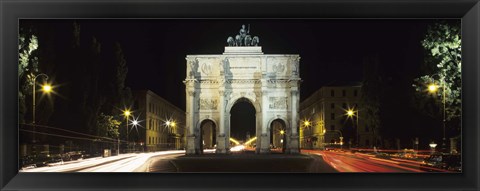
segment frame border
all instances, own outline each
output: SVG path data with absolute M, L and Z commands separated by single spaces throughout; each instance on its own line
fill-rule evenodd
M 297 1 L 263 0 L 247 0 L 240 2 L 233 0 L 204 0 L 200 1 L 186 0 L 175 1 L 167 0 L 41 0 L 37 1 L 27 0 L 0 0 L 0 63 L 0 190 L 225 190 L 236 186 L 236 190 L 359 190 L 479 190 L 479 171 L 480 135 L 478 130 L 480 119 L 479 108 L 480 94 L 479 78 L 480 26 L 480 3 L 476 0 L 306 0 Z M 357 174 L 352 173 L 340 174 L 267 174 L 263 173 L 249 174 L 193 173 L 177 174 L 120 173 L 18 173 L 17 166 L 18 138 L 17 123 L 18 119 L 17 94 L 18 83 L 17 70 L 18 52 L 17 48 L 18 20 L 22 18 L 462 18 L 463 66 L 462 70 L 463 86 L 462 98 L 463 102 L 462 131 L 464 172 L 457 174 Z M 241 180 L 247 184 L 235 184 L 233 180 Z M 436 180 L 434 184 L 428 182 L 432 179 Z

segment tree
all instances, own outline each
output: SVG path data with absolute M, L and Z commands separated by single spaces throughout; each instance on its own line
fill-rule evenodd
M 18 89 L 19 109 L 19 123 L 29 123 L 33 113 L 31 109 L 33 104 L 32 99 L 32 87 L 35 76 L 41 73 L 48 74 L 48 83 L 54 83 L 55 76 L 53 72 L 54 68 L 51 58 L 49 55 L 51 48 L 48 44 L 49 38 L 50 36 L 48 27 L 41 27 L 35 23 L 35 22 L 28 21 L 21 22 L 19 26 L 19 51 L 18 74 L 19 85 Z M 42 97 L 37 94 L 38 98 L 39 98 L 36 103 L 37 108 L 36 110 L 37 117 L 36 122 L 43 124 L 48 124 L 49 119 L 53 112 L 53 103 L 55 99 L 55 96 L 47 96 L 48 100 L 42 100 Z M 45 82 L 43 77 L 38 77 L 36 82 L 41 83 Z
M 373 130 L 374 134 L 374 141 L 373 145 L 376 146 L 377 139 L 380 133 L 381 121 L 380 111 L 381 103 L 382 91 L 385 87 L 383 78 L 380 71 L 378 56 L 368 59 L 364 60 L 364 77 L 361 90 L 361 100 L 363 108 L 363 112 L 365 116 L 365 124 Z
M 38 41 L 37 36 L 33 34 L 33 30 L 31 26 L 21 26 L 19 34 L 19 59 L 18 68 L 19 88 L 18 92 L 19 106 L 19 119 L 21 123 L 25 123 L 25 116 L 27 112 L 27 108 L 26 97 L 32 94 L 31 90 L 31 86 L 33 82 L 34 73 L 38 73 L 38 57 L 37 53 L 38 45 Z
M 461 49 L 460 22 L 449 23 L 445 22 L 440 22 L 429 26 L 424 39 L 421 43 L 425 50 L 426 54 L 423 71 L 426 74 L 414 79 L 414 84 L 412 85 L 416 91 L 415 99 L 419 109 L 432 117 L 440 118 L 443 114 L 443 95 L 445 95 L 445 106 L 446 120 L 449 121 L 459 120 L 461 113 Z M 439 91 L 432 93 L 427 93 L 427 85 L 434 84 L 439 87 Z
M 119 129 L 121 122 L 115 119 L 114 116 L 108 115 L 103 114 L 105 113 L 100 113 L 97 118 L 96 121 L 96 135 L 104 137 L 114 138 L 118 138 L 119 136 Z

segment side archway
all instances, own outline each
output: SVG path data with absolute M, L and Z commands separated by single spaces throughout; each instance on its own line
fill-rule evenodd
M 278 117 L 277 118 L 271 119 L 268 124 L 269 124 L 268 128 L 270 137 L 270 146 L 271 152 L 278 152 L 285 153 L 286 147 L 287 149 L 288 139 L 288 135 L 291 133 L 288 127 L 289 127 L 286 119 Z
M 197 125 L 197 135 L 196 135 L 198 138 L 196 144 L 196 153 L 202 154 L 204 149 L 214 149 L 216 145 L 217 127 L 218 127 L 216 122 L 212 119 L 208 118 L 203 118 L 205 119 L 200 120 Z

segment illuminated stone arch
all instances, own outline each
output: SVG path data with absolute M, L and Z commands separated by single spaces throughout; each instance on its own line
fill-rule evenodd
M 213 55 L 187 55 L 187 69 L 184 83 L 186 87 L 186 115 L 187 137 L 186 154 L 201 154 L 201 150 L 199 129 L 202 121 L 206 120 L 206 116 L 215 123 L 217 129 L 216 140 L 217 144 L 216 153 L 226 154 L 230 152 L 230 111 L 237 101 L 241 99 L 246 99 L 254 106 L 256 113 L 256 153 L 270 153 L 270 144 L 269 127 L 275 119 L 281 119 L 285 124 L 288 134 L 288 147 L 285 153 L 299 153 L 298 127 L 299 119 L 299 92 L 301 79 L 299 75 L 299 56 L 287 54 L 263 54 L 260 47 L 225 47 L 225 53 Z

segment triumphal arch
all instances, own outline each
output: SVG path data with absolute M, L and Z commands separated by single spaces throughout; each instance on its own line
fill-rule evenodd
M 202 154 L 205 144 L 202 135 L 202 127 L 206 124 L 213 127 L 212 132 L 216 153 L 230 153 L 230 110 L 237 102 L 244 101 L 251 103 L 255 109 L 256 131 L 252 136 L 256 136 L 255 145 L 255 153 L 270 153 L 273 133 L 273 123 L 281 124 L 283 149 L 285 153 L 299 153 L 299 137 L 298 133 L 299 117 L 299 91 L 301 79 L 299 73 L 299 55 L 293 54 L 264 54 L 259 43 L 259 37 L 250 37 L 249 30 L 242 26 L 239 33 L 235 38 L 229 37 L 223 54 L 201 55 L 186 55 L 186 62 L 187 66 L 185 83 L 186 89 L 186 154 Z

